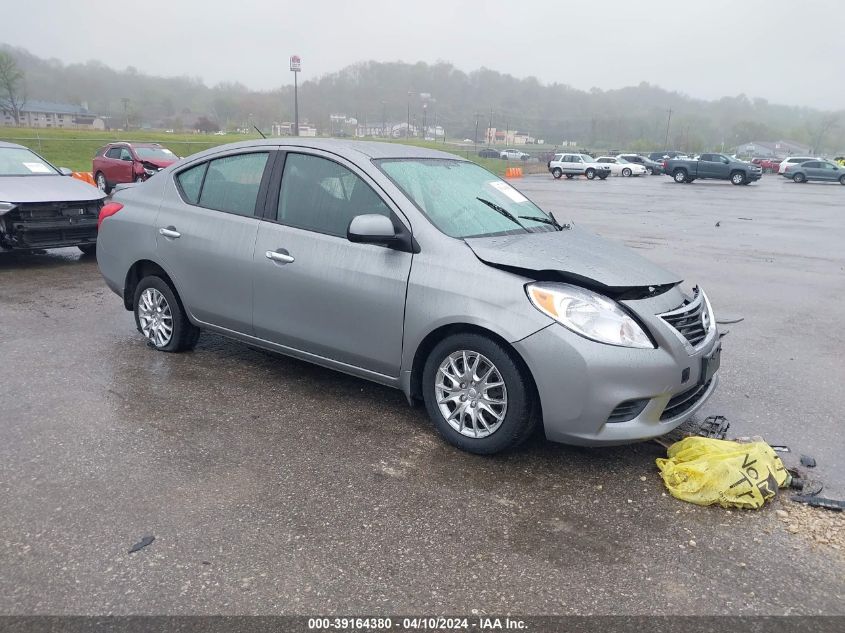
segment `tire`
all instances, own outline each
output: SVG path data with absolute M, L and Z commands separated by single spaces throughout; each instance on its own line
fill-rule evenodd
M 98 188 L 99 189 L 108 195 L 111 191 L 111 188 L 108 184 L 107 180 L 102 172 L 98 172 L 95 176 L 95 181 Z
M 654 169 L 651 167 L 646 167 L 646 172 L 648 176 L 654 175 Z
M 608 177 L 608 175 L 602 175 L 598 176 L 601 181 L 606 180 Z
M 596 175 L 595 169 L 592 168 L 588 168 L 585 173 L 586 177 L 590 180 L 595 179 Z
M 686 171 L 682 169 L 677 169 L 673 174 L 673 178 L 676 183 L 682 183 L 686 182 L 688 176 Z
M 622 171 L 621 175 L 624 177 L 630 177 L 632 176 L 632 172 L 630 168 L 624 168 Z
M 574 175 L 572 174 L 566 174 L 566 178 L 569 179 L 573 179 L 574 177 Z
M 192 349 L 197 343 L 200 332 L 199 328 L 191 324 L 187 318 L 183 307 L 175 292 L 165 280 L 157 276 L 147 276 L 141 280 L 135 290 L 133 309 L 137 328 L 148 340 L 149 345 L 159 351 L 168 352 L 179 352 Z M 146 312 L 164 316 L 163 322 L 170 325 L 170 333 L 169 337 L 155 335 L 155 328 L 150 328 L 145 334 L 146 320 L 142 326 L 141 302 L 155 309 Z M 169 312 L 169 319 L 165 316 Z M 148 290 L 151 294 L 145 295 Z
M 731 173 L 730 178 L 731 182 L 735 185 L 743 185 L 747 181 L 746 177 L 744 173 L 739 171 Z
M 555 179 L 560 179 L 563 174 L 562 170 L 557 167 L 552 170 L 552 174 Z
M 425 363 L 422 380 L 423 395 L 426 409 L 440 435 L 456 447 L 471 453 L 488 455 L 515 448 L 529 436 L 535 427 L 534 389 L 526 371 L 510 351 L 497 342 L 480 334 L 467 333 L 450 335 L 434 347 Z M 505 406 L 498 404 L 487 405 L 486 409 L 466 403 L 467 394 L 478 394 L 473 387 L 460 388 L 458 381 L 447 378 L 443 368 L 458 379 L 465 369 L 473 370 L 473 377 L 477 377 L 476 371 L 486 372 L 493 365 L 492 380 L 495 384 L 497 373 L 504 386 L 484 390 L 494 400 L 504 400 Z M 456 394 L 443 402 L 438 402 L 444 394 Z M 468 367 L 464 366 L 462 351 L 467 353 Z M 499 422 L 492 410 L 502 416 Z M 476 431 L 484 436 L 478 437 L 471 435 Z M 451 418 L 457 429 L 447 419 L 447 415 Z M 486 433 L 485 428 L 492 428 L 492 432 Z M 454 353 L 453 364 L 448 361 Z M 479 415 L 482 422 L 475 422 Z M 459 411 L 457 418 L 451 417 Z
M 806 176 L 802 173 L 798 172 L 800 173 L 796 173 L 793 177 L 793 181 L 796 183 L 803 183 L 807 181 Z
M 79 245 L 78 248 L 85 256 L 92 256 L 96 254 L 96 244 L 88 244 L 86 245 Z
M 697 178 L 687 176 L 685 180 L 683 181 L 688 184 L 689 184 L 693 183 L 696 179 Z
M 839 182 L 841 185 L 845 185 L 845 175 L 844 175 L 840 177 Z

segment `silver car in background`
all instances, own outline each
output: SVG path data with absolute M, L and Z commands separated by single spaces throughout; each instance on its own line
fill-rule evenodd
M 570 224 L 560 224 L 507 183 L 473 163 L 444 152 L 385 143 L 306 139 L 271 139 L 217 147 L 177 162 L 146 182 L 120 190 L 102 212 L 97 254 L 104 280 L 134 314 L 137 327 L 155 349 L 172 352 L 191 349 L 203 329 L 403 390 L 410 402 L 422 400 L 440 435 L 464 450 L 488 455 L 518 445 L 539 423 L 550 440 L 587 445 L 626 443 L 662 435 L 693 415 L 716 388 L 721 344 L 709 300 L 700 288 L 684 293 L 680 278 L 624 248 Z

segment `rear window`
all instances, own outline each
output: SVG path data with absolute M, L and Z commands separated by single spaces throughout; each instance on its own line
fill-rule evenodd
M 260 184 L 269 153 L 263 152 L 228 156 L 210 161 L 200 194 L 199 205 L 208 208 L 248 216 L 254 215 Z
M 201 185 L 208 163 L 202 163 L 202 164 L 191 168 L 181 172 L 177 175 L 177 180 L 182 193 L 185 200 L 192 204 L 197 204 L 199 199 Z

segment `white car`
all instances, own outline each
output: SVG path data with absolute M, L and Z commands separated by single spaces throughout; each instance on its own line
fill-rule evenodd
M 621 157 L 601 156 L 595 162 L 602 164 L 606 164 L 610 167 L 612 175 L 625 177 L 645 175 L 647 172 L 645 166 L 630 162 Z
M 799 164 L 815 159 L 812 157 L 805 157 L 795 156 L 793 157 L 788 157 L 781 162 L 778 169 L 778 174 L 784 174 L 788 166 Z
M 528 160 L 530 157 L 530 155 L 526 153 L 519 150 L 513 149 L 507 149 L 500 152 L 500 158 L 507 160 Z
M 606 179 L 612 172 L 609 165 L 596 162 L 593 157 L 585 154 L 579 154 L 559 153 L 554 155 L 552 159 L 548 164 L 548 168 L 556 180 L 565 175 L 569 179 L 579 175 L 584 175 L 591 180 L 597 177 L 602 180 Z

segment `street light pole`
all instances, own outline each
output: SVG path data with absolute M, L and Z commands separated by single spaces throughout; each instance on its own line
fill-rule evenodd
M 297 76 L 301 69 L 301 58 L 297 55 L 292 55 L 290 58 L 290 69 L 294 74 L 294 95 L 295 99 L 294 136 L 299 136 L 298 96 L 298 85 Z

